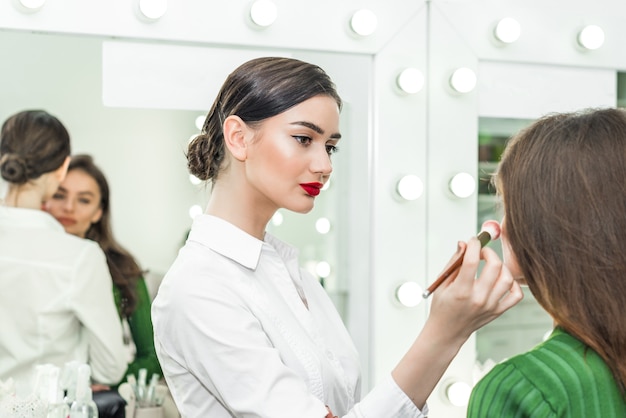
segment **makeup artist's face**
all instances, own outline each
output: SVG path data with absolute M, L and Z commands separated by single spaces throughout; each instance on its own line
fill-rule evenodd
M 273 211 L 279 208 L 283 208 L 301 213 L 309 212 L 313 207 L 315 198 L 328 179 L 332 171 L 331 155 L 335 150 L 340 137 L 339 130 L 339 111 L 336 101 L 331 97 L 320 95 L 309 99 L 276 116 L 266 119 L 255 134 L 256 138 L 248 144 L 245 165 L 251 198 L 257 208 L 268 207 Z
M 518 263 L 517 259 L 510 246 L 507 229 L 506 217 L 503 217 L 501 223 L 501 240 L 503 255 L 503 261 L 506 266 L 509 270 L 515 279 L 521 284 L 526 284 L 526 283 Z

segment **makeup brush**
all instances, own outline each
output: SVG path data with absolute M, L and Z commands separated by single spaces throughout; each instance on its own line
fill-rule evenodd
M 483 223 L 481 230 L 477 237 L 481 244 L 481 248 L 488 244 L 492 240 L 496 240 L 499 238 L 501 230 L 499 223 L 493 220 L 488 220 Z M 430 285 L 426 291 L 422 294 L 423 298 L 428 298 L 450 275 L 460 268 L 465 252 L 462 252 L 444 272 L 440 274 L 436 280 Z

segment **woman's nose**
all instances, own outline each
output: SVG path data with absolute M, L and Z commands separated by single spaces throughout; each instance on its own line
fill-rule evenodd
M 63 209 L 68 212 L 74 211 L 73 210 L 74 208 L 74 204 L 71 199 L 67 199 L 64 203 L 63 205 Z
M 311 164 L 313 172 L 320 173 L 326 176 L 330 175 L 333 169 L 332 164 L 331 158 L 326 149 L 325 144 L 320 150 L 316 150 L 313 160 Z

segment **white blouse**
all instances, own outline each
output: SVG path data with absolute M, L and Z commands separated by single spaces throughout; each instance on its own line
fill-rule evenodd
M 382 418 L 387 417 L 425 417 L 390 377 L 361 400 L 360 373 L 358 355 L 351 339 L 332 302 L 317 280 L 298 266 L 298 251 L 268 234 L 260 241 L 225 221 L 209 215 L 202 215 L 195 218 L 188 240 L 162 282 L 152 307 L 156 350 L 171 392 L 183 417 L 205 417 L 324 418 L 327 404 L 337 416 Z
M 14 378 L 18 396 L 28 396 L 34 388 L 34 365 L 49 363 L 61 367 L 71 359 L 90 364 L 94 380 L 103 383 L 116 383 L 122 378 L 127 366 L 121 325 L 113 297 L 112 282 L 104 254 L 97 243 L 67 234 L 61 225 L 49 214 L 40 210 L 6 207 L 0 207 L 0 304 L 0 379 Z

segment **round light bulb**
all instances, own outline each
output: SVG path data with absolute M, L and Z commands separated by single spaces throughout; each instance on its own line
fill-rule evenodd
M 206 117 L 205 115 L 200 115 L 196 117 L 195 122 L 195 126 L 198 130 L 202 130 Z
M 153 20 L 157 20 L 165 14 L 167 10 L 167 0 L 139 0 L 139 11 L 148 19 Z
M 196 185 L 198 185 L 202 183 L 202 179 L 201 181 L 199 178 L 192 174 L 189 175 L 189 180 L 191 184 Z
M 506 44 L 512 43 L 518 40 L 520 36 L 521 32 L 521 28 L 519 23 L 515 19 L 507 17 L 500 20 L 496 25 L 494 32 L 494 36 L 500 41 Z
M 458 407 L 462 407 L 467 405 L 470 397 L 472 388 L 471 389 L 470 385 L 464 382 L 455 382 L 448 385 L 445 392 L 447 397 L 451 404 Z
M 449 188 L 452 193 L 456 196 L 460 198 L 466 198 L 472 195 L 476 188 L 476 184 L 475 180 L 473 176 L 464 172 L 462 172 L 457 174 L 450 180 L 449 184 Z
M 259 27 L 264 28 L 271 26 L 275 22 L 277 18 L 277 8 L 274 2 L 270 0 L 257 0 L 251 5 L 250 12 L 250 18 L 253 23 Z
M 329 177 L 324 184 L 324 186 L 320 189 L 323 191 L 328 190 L 330 186 L 331 182 Z
M 414 94 L 422 90 L 424 83 L 424 77 L 421 71 L 416 68 L 406 68 L 398 75 L 397 80 L 397 84 L 400 89 L 406 93 L 410 94 Z
M 397 287 L 395 294 L 397 300 L 403 305 L 407 307 L 414 307 L 418 305 L 423 299 L 422 294 L 423 290 L 418 283 L 412 281 L 408 281 L 403 283 Z
M 202 207 L 199 205 L 194 205 L 190 207 L 189 212 L 189 216 L 192 218 L 190 219 L 195 219 L 195 218 L 203 213 Z
M 331 224 L 328 218 L 322 217 L 317 220 L 315 224 L 315 227 L 318 233 L 322 234 L 326 234 L 330 231 L 331 225 Z
M 418 199 L 422 195 L 424 187 L 423 183 L 419 177 L 415 175 L 406 175 L 399 180 L 396 186 L 396 190 L 399 195 L 404 199 L 410 201 Z
M 317 276 L 322 278 L 326 278 L 330 275 L 331 271 L 331 267 L 329 263 L 325 261 L 321 261 L 316 264 L 315 269 Z
M 284 217 L 282 213 L 280 212 L 275 212 L 271 219 L 273 225 L 275 226 L 279 226 L 283 223 L 284 219 Z
M 603 30 L 599 26 L 593 25 L 589 25 L 582 29 L 579 33 L 577 38 L 579 45 L 586 49 L 590 50 L 594 50 L 600 48 L 603 44 L 605 39 L 605 35 Z
M 19 0 L 19 4 L 26 10 L 24 11 L 29 11 L 33 12 L 38 10 L 43 7 L 44 3 L 45 5 L 45 0 Z
M 450 78 L 450 86 L 456 91 L 460 93 L 467 93 L 471 91 L 475 88 L 477 81 L 476 75 L 472 69 L 464 67 L 462 67 L 455 70 Z
M 354 33 L 361 36 L 368 36 L 374 33 L 377 27 L 378 22 L 377 17 L 371 10 L 365 9 L 361 9 L 354 13 L 350 20 L 350 26 Z

